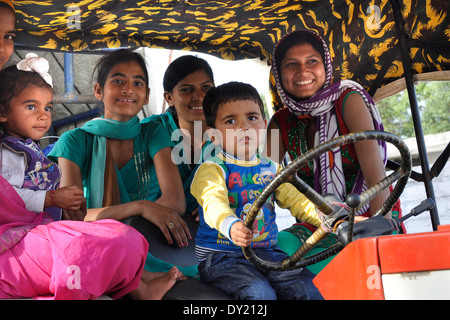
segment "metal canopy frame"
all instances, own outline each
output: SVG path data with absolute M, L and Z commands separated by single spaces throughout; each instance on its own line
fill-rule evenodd
M 406 87 L 408 94 L 413 121 L 414 128 L 418 149 L 419 158 L 422 171 L 422 176 L 427 197 L 436 202 L 429 162 L 424 139 L 424 135 L 421 123 L 421 119 L 417 99 L 417 97 L 413 80 L 413 73 L 410 58 L 410 52 L 406 50 L 411 46 L 407 46 L 408 38 L 404 26 L 401 14 L 401 8 L 398 0 L 391 0 L 391 2 L 394 14 L 399 37 L 402 59 L 405 75 Z M 433 230 L 437 230 L 437 226 L 440 224 L 437 206 L 434 206 L 430 211 L 430 216 Z M 447 149 L 447 158 L 448 160 L 449 153 Z M 443 154 L 445 156 L 445 150 Z

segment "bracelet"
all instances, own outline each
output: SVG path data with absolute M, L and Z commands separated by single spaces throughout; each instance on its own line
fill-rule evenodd
M 51 190 L 50 192 L 51 202 L 51 207 L 54 207 L 55 205 L 55 190 Z

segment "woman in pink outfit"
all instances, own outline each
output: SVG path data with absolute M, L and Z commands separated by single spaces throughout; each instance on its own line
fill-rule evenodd
M 144 265 L 148 245 L 144 238 L 132 228 L 113 220 L 105 220 L 89 223 L 74 221 L 53 221 L 46 212 L 35 213 L 27 210 L 25 204 L 14 189 L 4 178 L 0 176 L 0 253 L 0 299 L 10 298 L 33 297 L 73 300 L 81 300 L 94 299 L 105 294 L 115 299 L 137 289 L 140 282 L 142 269 Z
M 160 299 L 182 275 L 175 267 L 167 273 L 149 273 L 143 269 L 149 245 L 143 236 L 134 229 L 114 220 L 104 220 L 92 222 L 70 221 L 59 221 L 61 217 L 60 209 L 77 210 L 85 200 L 80 189 L 73 186 L 59 188 L 60 171 L 57 165 L 46 158 L 34 141 L 40 139 L 48 130 L 51 123 L 51 115 L 53 91 L 47 61 L 32 54 L 23 61 L 0 72 L 0 126 L 3 132 L 0 138 L 0 299 L 16 298 L 93 299 L 105 294 L 115 299 L 129 293 L 132 298 L 143 299 Z M 13 53 L 13 42 L 15 35 L 15 12 L 10 0 L 0 0 L 0 70 Z

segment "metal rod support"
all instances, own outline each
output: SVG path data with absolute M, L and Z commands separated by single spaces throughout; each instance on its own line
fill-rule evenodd
M 71 53 L 64 53 L 64 77 L 65 89 L 65 93 L 74 93 L 74 78 L 73 73 L 74 75 L 73 68 L 73 54 Z
M 402 61 L 404 70 L 404 74 L 412 115 L 415 133 L 421 166 L 424 179 L 424 184 L 427 197 L 436 202 L 433 185 L 431 179 L 428 157 L 425 144 L 417 98 L 413 80 L 413 72 L 410 59 L 410 54 L 407 50 L 406 32 L 404 26 L 404 21 L 402 14 L 401 7 L 397 0 L 391 0 L 391 2 L 399 37 L 398 47 L 400 48 Z M 430 216 L 433 230 L 437 231 L 437 226 L 440 225 L 437 205 L 430 210 Z

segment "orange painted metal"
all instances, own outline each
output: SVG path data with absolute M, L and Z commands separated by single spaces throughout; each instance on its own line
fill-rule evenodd
M 325 299 L 360 300 L 373 300 L 384 299 L 381 275 L 390 273 L 413 272 L 450 269 L 450 225 L 439 226 L 438 231 L 423 233 L 401 235 L 383 236 L 356 240 L 348 245 L 315 277 L 314 282 Z
M 325 299 L 331 300 L 335 299 L 344 300 L 365 299 L 369 300 L 384 299 L 384 294 L 382 288 L 382 284 L 378 258 L 377 238 L 358 239 L 347 246 L 317 275 L 313 281 Z
M 421 233 L 396 236 L 379 237 L 378 247 L 381 270 L 382 274 L 406 272 L 415 272 L 439 270 L 443 270 L 450 269 L 450 229 L 446 230 L 442 229 L 434 232 Z

